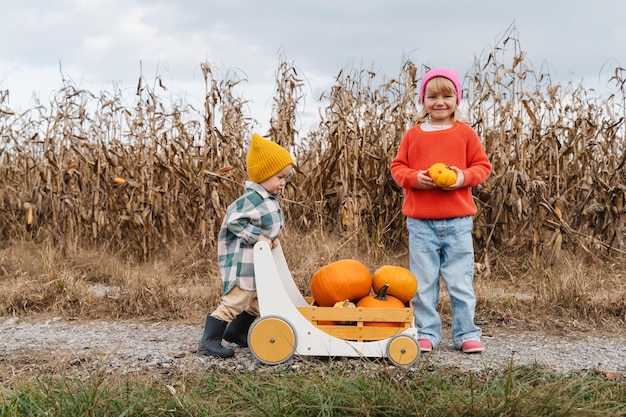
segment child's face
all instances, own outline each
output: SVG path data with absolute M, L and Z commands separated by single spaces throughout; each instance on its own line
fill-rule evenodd
M 290 174 L 292 169 L 292 165 L 290 164 L 284 168 L 276 174 L 259 184 L 265 189 L 265 190 L 271 194 L 276 194 L 286 185 L 286 181 Z
M 429 114 L 431 123 L 436 124 L 450 124 L 454 122 L 454 118 L 453 115 L 456 109 L 457 98 L 455 93 L 446 88 L 437 88 L 432 85 L 432 80 L 427 85 L 425 90 L 424 105 L 426 112 Z

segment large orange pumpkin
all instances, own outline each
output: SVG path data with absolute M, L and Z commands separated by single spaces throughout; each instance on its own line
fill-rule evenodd
M 372 308 L 404 308 L 405 306 L 403 302 L 396 297 L 386 294 L 389 287 L 386 283 L 376 294 L 371 294 L 359 300 L 356 305 L 357 307 Z M 386 322 L 364 322 L 364 326 L 392 327 L 396 327 L 402 325 L 402 323 Z
M 310 284 L 311 294 L 317 305 L 324 307 L 332 307 L 336 303 L 340 301 L 351 300 L 357 300 L 367 295 L 371 292 L 372 284 L 372 276 L 370 271 L 365 265 L 358 261 L 350 259 L 346 259 L 333 262 L 317 270 L 313 276 Z
M 456 182 L 457 178 L 457 173 L 447 165 L 443 163 L 439 162 L 434 164 L 430 167 L 428 171 L 429 175 L 435 184 L 439 187 L 444 188 L 448 187 L 452 185 Z
M 418 283 L 414 274 L 408 269 L 402 267 L 390 265 L 383 265 L 374 272 L 373 279 L 373 288 L 375 293 L 379 292 L 383 285 L 388 284 L 387 294 L 391 295 L 399 299 L 404 303 L 408 303 L 414 296 L 418 287 Z

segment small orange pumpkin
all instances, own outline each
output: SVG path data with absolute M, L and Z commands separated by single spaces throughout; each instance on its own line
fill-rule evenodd
M 399 299 L 406 304 L 414 297 L 418 287 L 418 283 L 414 274 L 409 270 L 403 267 L 388 265 L 383 265 L 374 272 L 373 279 L 373 290 L 377 293 L 387 283 L 389 287 L 387 293 Z
M 438 187 L 443 188 L 449 187 L 455 183 L 457 179 L 457 173 L 453 170 L 447 165 L 443 163 L 439 162 L 434 164 L 430 167 L 428 171 L 429 175 L 433 181 Z
M 404 308 L 405 306 L 403 302 L 396 297 L 386 294 L 389 287 L 386 283 L 380 289 L 377 294 L 371 294 L 359 300 L 356 305 L 357 307 L 372 308 Z M 394 327 L 401 326 L 403 323 L 385 322 L 364 322 L 364 326 Z
M 346 259 L 333 262 L 317 270 L 313 276 L 310 283 L 311 294 L 317 305 L 324 307 L 332 307 L 336 303 L 340 301 L 351 300 L 357 300 L 369 294 L 372 287 L 372 276 L 369 270 L 365 265 L 358 261 L 350 259 Z

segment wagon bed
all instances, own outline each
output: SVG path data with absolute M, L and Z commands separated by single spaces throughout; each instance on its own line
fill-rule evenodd
M 285 259 L 281 246 L 271 249 L 266 242 L 258 242 L 254 248 L 254 266 L 260 313 L 259 318 L 251 325 L 248 335 L 248 345 L 253 355 L 260 361 L 270 365 L 283 363 L 294 355 L 307 356 L 386 358 L 397 366 L 410 366 L 420 358 L 420 350 L 416 340 L 416 331 L 413 325 L 413 311 L 412 307 L 402 308 L 337 308 L 316 306 L 312 298 L 303 296 L 295 284 Z

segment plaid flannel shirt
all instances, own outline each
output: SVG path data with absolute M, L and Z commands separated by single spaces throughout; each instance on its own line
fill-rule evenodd
M 278 194 L 274 195 L 270 194 L 260 185 L 246 180 L 244 194 L 228 206 L 221 228 L 218 234 L 218 263 L 223 283 L 223 294 L 226 294 L 236 285 L 245 290 L 256 291 L 256 284 L 254 276 L 253 248 L 259 236 L 263 235 L 273 241 L 278 237 L 284 226 L 283 214 L 278 202 Z

